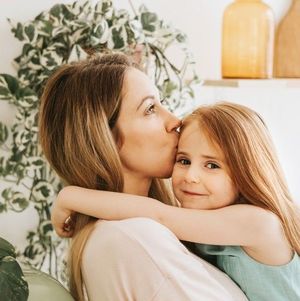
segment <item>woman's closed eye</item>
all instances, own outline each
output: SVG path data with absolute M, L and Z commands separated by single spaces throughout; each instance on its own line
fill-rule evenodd
M 156 105 L 153 103 L 152 103 L 148 105 L 145 111 L 145 114 L 148 115 L 152 114 L 156 112 Z

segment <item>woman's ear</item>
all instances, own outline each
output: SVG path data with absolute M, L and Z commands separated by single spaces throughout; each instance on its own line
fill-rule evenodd
M 236 199 L 236 204 L 247 204 L 248 203 L 245 197 L 240 193 L 238 193 L 238 195 Z
M 120 130 L 116 124 L 115 127 L 111 130 L 112 134 L 113 137 L 117 147 L 119 151 L 121 150 L 123 143 L 123 136 Z

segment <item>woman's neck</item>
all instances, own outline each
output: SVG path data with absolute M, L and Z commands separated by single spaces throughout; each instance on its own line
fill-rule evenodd
M 127 174 L 125 171 L 124 176 L 124 187 L 123 192 L 125 193 L 143 196 L 148 196 L 152 180 L 148 178 L 144 178 L 136 176 L 137 175 Z

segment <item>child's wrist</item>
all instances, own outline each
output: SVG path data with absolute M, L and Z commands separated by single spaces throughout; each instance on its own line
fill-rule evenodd
M 56 206 L 59 210 L 66 211 L 70 211 L 72 210 L 67 210 L 66 202 L 67 200 L 69 188 L 67 185 L 66 187 L 62 188 L 59 192 L 56 199 Z

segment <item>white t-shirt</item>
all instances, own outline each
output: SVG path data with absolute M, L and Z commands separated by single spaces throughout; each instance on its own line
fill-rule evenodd
M 98 221 L 86 244 L 83 254 L 82 265 L 85 287 L 90 301 L 218 301 L 246 301 L 247 299 L 242 292 L 228 276 L 207 262 L 188 251 L 170 230 L 153 220 L 146 218 L 133 218 L 120 221 Z

